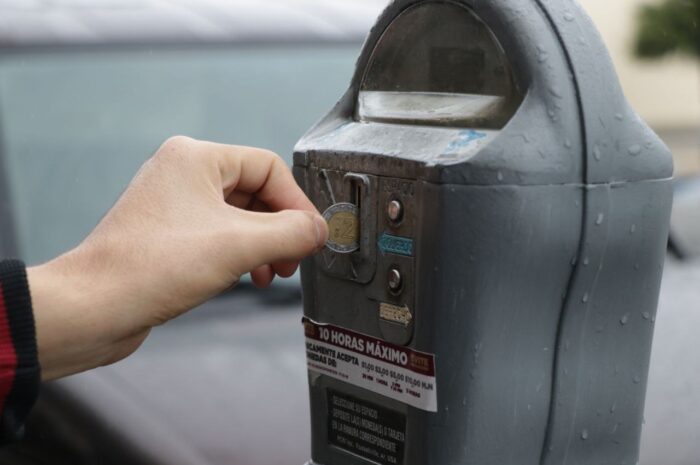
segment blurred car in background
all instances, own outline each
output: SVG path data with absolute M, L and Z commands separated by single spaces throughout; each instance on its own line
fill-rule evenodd
M 19 256 L 31 265 L 45 261 L 77 245 L 115 201 L 141 165 L 170 135 L 182 134 L 206 140 L 264 147 L 275 151 L 291 163 L 293 146 L 300 136 L 336 102 L 347 87 L 363 40 L 384 2 L 362 0 L 274 1 L 158 0 L 50 1 L 2 0 L 0 12 L 0 257 Z M 243 464 L 302 463 L 309 458 L 309 422 L 299 285 L 296 279 L 262 293 L 245 283 L 180 320 L 157 330 L 137 356 L 118 365 L 46 385 L 28 426 L 26 441 L 0 453 L 0 462 L 16 464 Z
M 364 37 L 386 0 L 160 0 L 156 1 L 122 0 L 0 0 L 0 257 L 21 256 L 29 265 L 45 261 L 76 245 L 90 231 L 118 197 L 143 162 L 171 135 L 184 134 L 200 139 L 270 148 L 290 161 L 294 143 L 346 91 Z M 301 465 L 308 458 L 310 434 L 299 283 L 294 278 L 261 293 L 247 283 L 155 331 L 137 353 L 123 362 L 45 385 L 22 442 L 0 451 L 0 464 L 225 464 L 248 465 L 285 463 Z M 699 358 L 688 352 L 700 323 L 700 290 L 692 283 L 700 279 L 700 264 L 668 260 L 651 372 L 642 465 L 657 465 L 661 456 L 665 465 L 698 465 L 700 437 L 692 425 L 700 416 L 700 393 L 687 387 L 700 382 Z

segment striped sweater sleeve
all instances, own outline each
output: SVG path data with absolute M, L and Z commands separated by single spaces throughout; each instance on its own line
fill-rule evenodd
M 37 354 L 35 328 L 30 296 L 24 264 L 16 260 L 0 261 L 0 444 L 17 440 L 23 433 L 23 424 L 38 395 L 40 379 L 40 371 Z

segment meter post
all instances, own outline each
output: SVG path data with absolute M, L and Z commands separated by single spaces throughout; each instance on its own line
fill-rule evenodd
M 672 200 L 672 158 L 667 148 L 626 102 L 607 51 L 592 23 L 577 3 L 533 0 L 396 0 L 387 7 L 368 37 L 349 90 L 329 113 L 295 147 L 294 170 L 297 180 L 332 226 L 330 246 L 302 265 L 312 438 L 311 465 L 589 465 L 637 462 L 650 352 Z

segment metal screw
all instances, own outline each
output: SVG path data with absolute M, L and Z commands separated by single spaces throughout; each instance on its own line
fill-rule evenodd
M 400 271 L 396 268 L 391 268 L 388 273 L 388 284 L 389 288 L 392 292 L 396 292 L 400 290 L 402 286 L 402 277 Z
M 403 214 L 403 208 L 402 203 L 398 200 L 392 200 L 388 203 L 387 210 L 387 214 L 390 220 L 395 222 L 400 220 Z

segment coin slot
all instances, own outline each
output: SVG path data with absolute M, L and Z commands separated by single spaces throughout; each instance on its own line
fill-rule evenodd
M 362 203 L 362 185 L 356 181 L 352 181 L 351 185 L 352 184 L 354 199 L 353 204 L 354 202 L 358 209 L 359 210 L 361 211 Z
M 358 214 L 357 217 L 358 225 L 357 223 L 358 235 L 361 234 L 362 228 L 362 184 L 356 180 L 350 181 L 354 198 L 353 202 L 357 207 Z M 358 249 L 359 251 L 361 248 L 361 242 Z
M 367 220 L 366 215 L 373 213 L 368 210 L 364 212 L 362 207 L 369 199 L 371 193 L 369 177 L 367 175 L 355 173 L 346 173 L 344 177 L 345 181 L 349 183 L 350 195 L 350 202 L 356 207 L 359 236 L 359 246 L 357 251 L 362 251 L 365 242 L 368 238 L 367 234 L 363 234 L 363 229 Z

